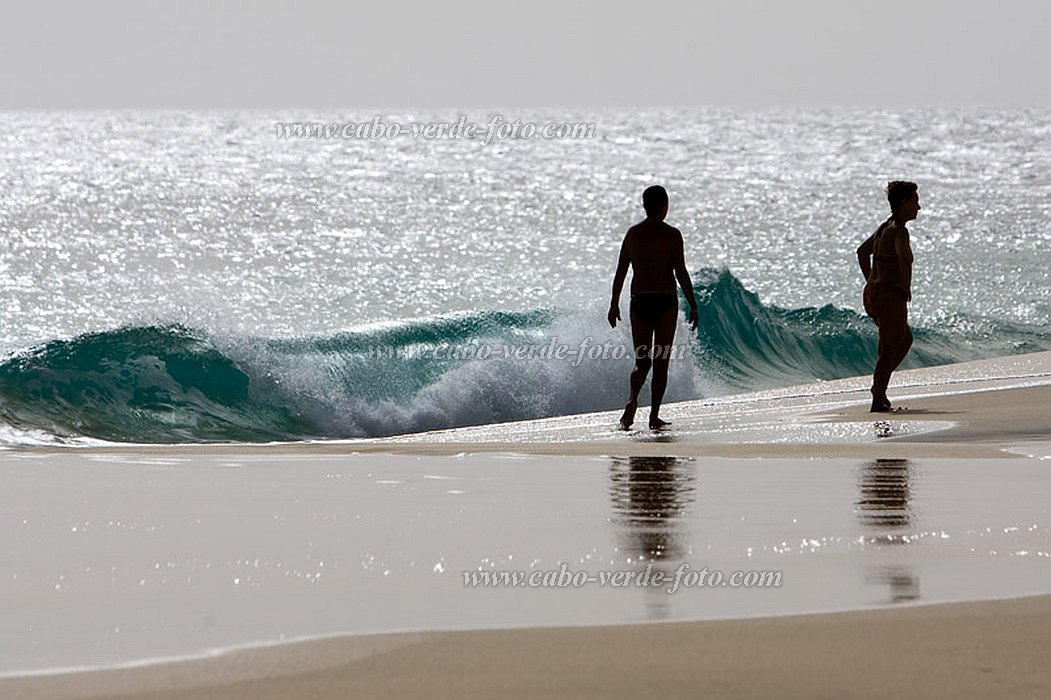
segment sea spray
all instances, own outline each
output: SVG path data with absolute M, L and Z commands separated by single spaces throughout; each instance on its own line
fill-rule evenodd
M 175 324 L 125 327 L 50 342 L 16 353 L 0 362 L 0 439 L 10 443 L 40 442 L 42 435 L 145 443 L 238 442 L 380 436 L 620 408 L 625 399 L 631 359 L 519 358 L 455 359 L 414 351 L 486 343 L 513 347 L 549 345 L 555 339 L 574 348 L 582 342 L 631 344 L 628 322 L 611 331 L 600 310 L 563 311 L 536 309 L 519 312 L 484 310 L 365 326 L 325 336 L 266 338 L 220 333 Z M 869 319 L 849 310 L 829 306 L 787 309 L 766 305 L 727 270 L 703 269 L 694 273 L 701 323 L 693 335 L 680 318 L 677 342 L 687 344 L 690 359 L 673 361 L 667 401 L 866 374 L 874 364 L 877 330 Z M 915 329 L 916 341 L 906 366 L 926 366 L 1051 348 L 1051 337 L 1043 329 L 957 315 L 933 327 Z M 377 357 L 376 348 L 393 349 L 390 356 Z

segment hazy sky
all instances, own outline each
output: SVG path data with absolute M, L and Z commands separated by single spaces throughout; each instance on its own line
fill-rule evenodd
M 1047 105 L 1051 100 L 1051 3 L 1046 0 L 777 0 L 550 2 L 426 2 L 387 0 L 297 2 L 102 0 L 3 0 L 0 35 L 0 107 L 438 107 L 652 105 Z

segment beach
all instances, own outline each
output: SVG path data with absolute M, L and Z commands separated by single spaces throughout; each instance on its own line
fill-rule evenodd
M 810 2 L 705 5 L 413 7 L 340 3 L 101 3 L 12 3 L 0 96 L 0 700 L 164 700 L 286 698 L 1051 698 L 1051 488 L 1051 148 L 1051 109 L 1046 98 L 1047 4 L 993 13 L 987 7 Z M 645 59 L 623 45 L 646 35 Z
M 891 696 L 903 698 L 1046 698 L 1051 684 L 1045 663 L 1051 617 L 1051 596 L 1013 600 L 771 619 L 641 626 L 385 636 L 371 639 L 352 638 L 235 653 L 227 657 L 154 668 L 3 683 L 4 696 L 32 698 L 122 698 L 175 699 L 436 697 L 441 698 L 535 697 L 628 698 L 648 694 L 677 697 L 865 698 Z
M 900 372 L 890 390 L 900 412 L 868 414 L 864 377 L 667 405 L 673 431 L 614 432 L 612 412 L 384 438 L 256 445 L 95 446 L 0 451 L 6 487 L 0 509 L 9 536 L 0 555 L 14 578 L 4 583 L 5 615 L 0 696 L 21 698 L 168 697 L 626 697 L 646 693 L 724 697 L 991 697 L 1047 697 L 1051 678 L 1040 663 L 1049 640 L 1051 529 L 1046 503 L 1046 468 L 1051 455 L 1051 352 Z M 467 586 L 464 571 L 588 572 L 661 570 L 670 576 L 685 563 L 697 571 L 778 571 L 784 579 L 778 587 L 614 587 L 599 585 L 524 588 Z

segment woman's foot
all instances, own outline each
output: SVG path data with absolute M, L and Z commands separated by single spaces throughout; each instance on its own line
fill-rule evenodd
M 884 392 L 878 392 L 874 389 L 871 390 L 873 397 L 870 412 L 890 412 L 892 409 L 891 402 Z
M 629 401 L 626 405 L 622 416 L 618 425 L 618 429 L 625 431 L 629 430 L 634 421 L 637 405 L 637 401 Z

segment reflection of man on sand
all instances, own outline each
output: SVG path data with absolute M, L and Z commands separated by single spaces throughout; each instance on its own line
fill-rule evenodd
M 612 457 L 609 475 L 613 516 L 611 520 L 622 541 L 621 549 L 630 558 L 641 564 L 648 562 L 671 563 L 680 561 L 690 547 L 686 539 L 689 532 L 683 528 L 685 513 L 696 497 L 696 469 L 692 459 L 665 456 Z
M 608 320 L 613 329 L 620 319 L 619 300 L 629 265 L 633 272 L 629 310 L 635 359 L 635 366 L 630 376 L 630 396 L 619 424 L 619 429 L 626 430 L 633 424 L 639 395 L 651 365 L 653 370 L 649 427 L 655 431 L 669 424 L 659 418 L 659 410 L 667 384 L 669 363 L 676 326 L 678 301 L 676 279 L 681 286 L 691 310 L 687 319 L 693 329 L 697 324 L 697 306 L 691 281 L 685 265 L 681 231 L 664 223 L 668 210 L 668 194 L 662 186 L 651 186 L 644 191 L 643 198 L 646 219 L 630 228 L 624 238 L 614 279 Z
M 662 572 L 667 582 L 671 582 L 691 546 L 686 520 L 689 509 L 696 499 L 696 466 L 691 459 L 655 456 L 612 457 L 609 473 L 612 511 L 610 521 L 620 546 L 619 551 L 632 565 L 632 569 L 641 577 L 645 571 Z M 668 595 L 670 583 L 660 586 L 646 586 L 645 604 L 650 620 L 666 619 L 671 616 L 672 596 Z

